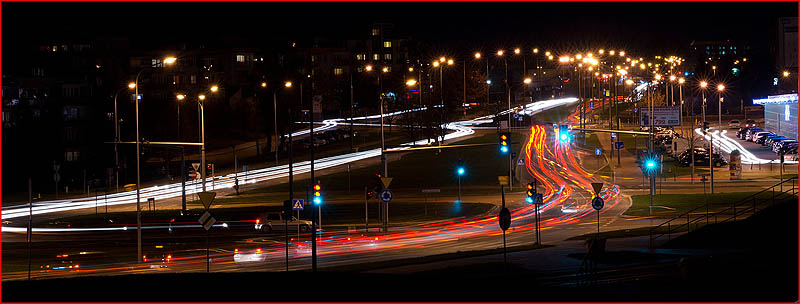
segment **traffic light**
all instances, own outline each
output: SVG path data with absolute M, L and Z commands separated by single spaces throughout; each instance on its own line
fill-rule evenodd
M 571 135 L 569 134 L 569 130 L 568 125 L 560 125 L 559 127 L 559 131 L 558 138 L 560 142 L 568 142 L 570 139 Z
M 510 132 L 503 132 L 499 133 L 499 147 L 501 154 L 506 154 L 511 150 L 510 141 Z
M 655 154 L 651 154 L 644 160 L 643 165 L 643 170 L 644 170 L 649 173 L 655 172 L 659 167 L 659 161 L 660 157 Z
M 213 176 L 214 170 L 214 164 L 212 163 L 208 163 L 206 167 L 206 176 Z
M 315 184 L 314 188 L 313 199 L 313 203 L 316 205 L 321 205 L 323 201 L 323 199 L 321 195 L 321 188 L 320 184 Z
M 535 194 L 534 184 L 532 183 L 528 183 L 526 186 L 527 190 L 526 191 L 526 202 L 530 203 L 534 203 L 535 197 L 534 198 Z
M 457 175 L 459 176 L 463 176 L 465 173 L 465 167 L 462 160 L 459 160 L 458 163 L 456 170 Z

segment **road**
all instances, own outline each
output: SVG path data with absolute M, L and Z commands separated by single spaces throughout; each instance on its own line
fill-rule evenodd
M 630 206 L 630 200 L 622 197 L 618 186 L 607 184 L 599 194 L 607 202 L 599 214 L 588 204 L 593 194 L 591 182 L 603 182 L 600 177 L 584 170 L 579 164 L 578 159 L 584 151 L 577 151 L 572 143 L 556 142 L 552 126 L 534 125 L 522 150 L 528 173 L 539 181 L 544 195 L 544 203 L 540 209 L 543 243 L 560 241 L 571 236 L 597 231 L 598 220 L 601 228 L 619 224 L 620 215 Z M 496 213 L 490 212 L 469 218 L 458 218 L 440 222 L 394 227 L 387 233 L 356 231 L 325 231 L 319 236 L 318 251 L 320 267 L 373 262 L 459 251 L 495 248 L 502 245 L 502 232 L 498 227 Z M 39 270 L 39 265 L 34 265 L 34 277 L 59 277 L 64 276 L 132 273 L 158 271 L 177 272 L 200 272 L 206 269 L 203 235 L 197 225 L 171 226 L 174 230 L 185 229 L 193 231 L 178 240 L 167 231 L 168 225 L 151 226 L 144 230 L 145 238 L 163 239 L 167 242 L 187 244 L 187 249 L 170 253 L 169 261 L 160 261 L 138 264 L 131 262 L 116 262 L 112 264 L 100 264 L 84 263 L 77 268 Z M 213 228 L 210 254 L 212 271 L 279 271 L 285 269 L 286 248 L 280 236 L 265 236 L 247 231 L 226 231 L 220 226 Z M 533 243 L 534 207 L 518 197 L 508 199 L 508 206 L 512 213 L 512 226 L 507 232 L 507 242 L 509 246 Z M 128 238 L 136 234 L 134 229 L 120 227 L 113 229 L 78 231 L 67 228 L 36 232 L 58 233 L 57 238 L 63 241 L 71 239 L 85 240 L 87 234 L 93 234 L 100 242 Z M 289 248 L 289 268 L 293 270 L 309 269 L 310 265 L 310 244 L 306 233 L 298 238 L 293 235 Z M 381 151 L 365 151 L 320 160 L 315 167 L 334 166 L 363 157 L 376 157 Z M 39 202 L 33 212 L 50 213 L 86 207 L 79 202 L 53 202 Z M 470 127 L 492 117 L 482 117 L 474 120 L 449 124 L 451 139 L 471 132 Z M 285 173 L 285 168 L 280 166 L 265 169 L 251 177 L 248 182 L 268 180 Z M 145 197 L 175 195 L 175 184 L 147 189 Z M 130 248 L 103 248 L 105 256 L 123 256 L 130 253 Z M 4 219 L 27 216 L 27 208 L 4 210 Z M 540 111 L 568 103 L 562 102 L 536 103 L 525 106 Z M 4 279 L 21 279 L 27 276 L 27 271 L 4 272 Z M 233 177 L 227 176 L 216 181 L 219 187 L 231 187 Z M 117 204 L 131 204 L 123 194 L 114 198 Z M 297 165 L 297 171 L 308 170 L 306 163 Z M 25 228 L 4 227 L 4 233 L 21 229 Z M 499 206 L 499 198 L 491 202 Z M 622 224 L 637 225 L 631 221 Z

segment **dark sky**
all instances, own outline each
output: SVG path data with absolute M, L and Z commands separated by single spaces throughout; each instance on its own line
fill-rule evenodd
M 67 3 L 3 3 L 2 29 L 4 49 L 13 47 L 24 39 L 42 39 L 66 37 L 73 35 L 91 36 L 105 34 L 125 36 L 155 42 L 225 36 L 235 36 L 258 41 L 317 35 L 340 35 L 351 38 L 363 37 L 370 23 L 377 20 L 393 22 L 398 30 L 419 39 L 434 41 L 453 48 L 468 46 L 474 48 L 523 43 L 559 47 L 593 47 L 616 46 L 641 52 L 655 48 L 665 51 L 675 51 L 685 47 L 691 40 L 716 39 L 748 40 L 755 47 L 766 44 L 775 34 L 777 17 L 798 15 L 798 3 L 535 3 Z

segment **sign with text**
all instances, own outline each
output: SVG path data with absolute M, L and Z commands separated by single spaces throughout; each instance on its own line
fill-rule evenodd
M 639 116 L 640 126 L 648 126 L 652 123 L 655 126 L 663 127 L 674 126 L 680 126 L 680 107 L 659 106 L 657 107 L 653 107 L 653 112 L 651 115 L 649 107 L 643 107 L 639 109 Z

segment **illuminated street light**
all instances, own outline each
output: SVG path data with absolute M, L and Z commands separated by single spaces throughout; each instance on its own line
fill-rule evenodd
M 678 79 L 678 83 L 680 84 L 683 84 L 685 81 L 686 80 L 682 77 Z
M 630 85 L 629 86 L 633 84 L 635 82 L 633 81 L 634 80 L 628 79 L 625 81 L 626 85 Z
M 206 96 L 204 94 L 200 94 L 199 96 L 198 94 L 198 100 L 203 101 L 205 100 Z
M 128 84 L 128 88 L 132 89 L 136 87 L 136 84 L 132 82 Z
M 481 58 L 481 54 L 480 52 L 476 52 L 474 55 L 474 56 L 476 59 L 480 59 Z
M 575 58 L 579 60 L 583 58 L 584 57 L 580 54 L 576 54 L 575 57 Z
M 412 86 L 416 85 L 417 81 L 415 79 L 411 79 L 406 82 L 406 83 L 408 86 Z
M 538 48 L 534 48 L 533 51 L 534 54 L 538 54 L 539 51 Z
M 523 82 L 526 84 L 530 84 L 532 81 L 532 79 L 530 78 L 525 78 Z
M 262 82 L 261 85 L 262 88 L 266 88 L 267 87 L 267 83 L 266 82 Z
M 717 90 L 720 92 L 724 91 L 725 87 L 723 84 L 720 84 L 717 86 Z
M 179 100 L 181 100 L 185 99 L 186 96 L 182 94 L 178 94 L 177 96 L 176 94 L 176 98 Z
M 389 71 L 388 67 L 383 67 L 382 70 L 383 73 L 387 73 Z
M 498 56 L 503 56 L 504 52 L 503 50 L 498 50 L 497 53 Z
M 788 77 L 790 76 L 790 72 L 786 71 L 783 71 L 783 75 L 784 77 Z
M 701 81 L 699 84 L 701 88 L 705 89 L 707 87 L 708 83 L 705 81 Z
M 177 58 L 175 57 L 168 57 L 162 60 L 166 64 L 174 64 L 177 60 Z
M 615 55 L 615 51 L 614 50 L 610 50 L 609 53 L 612 57 L 613 56 Z
M 367 72 L 372 71 L 373 67 L 371 65 L 367 65 L 365 68 L 365 69 Z
M 433 67 L 438 67 L 440 65 L 438 61 L 434 61 L 433 63 Z
M 408 71 L 411 72 L 415 71 L 414 70 L 414 68 L 413 67 L 409 67 Z
M 213 92 L 217 92 L 219 88 L 218 87 L 217 85 L 214 85 L 210 87 L 210 91 Z
M 292 82 L 290 81 L 286 81 L 285 83 L 285 87 L 289 88 L 292 87 Z
M 517 54 L 521 53 L 520 52 L 520 50 L 521 49 L 518 48 L 514 49 L 514 53 Z
M 445 62 L 446 60 L 446 58 L 444 57 L 440 57 L 439 60 L 441 62 Z
M 625 56 L 625 52 L 624 51 L 620 51 L 619 54 L 620 57 Z
M 454 64 L 454 60 L 452 59 L 448 59 L 447 62 L 448 65 L 452 65 Z
M 603 50 L 605 49 L 600 49 L 599 51 L 598 49 L 598 53 L 602 55 L 602 53 L 603 55 L 605 51 Z
M 676 76 L 672 75 L 671 74 L 669 78 L 671 82 L 676 80 Z

